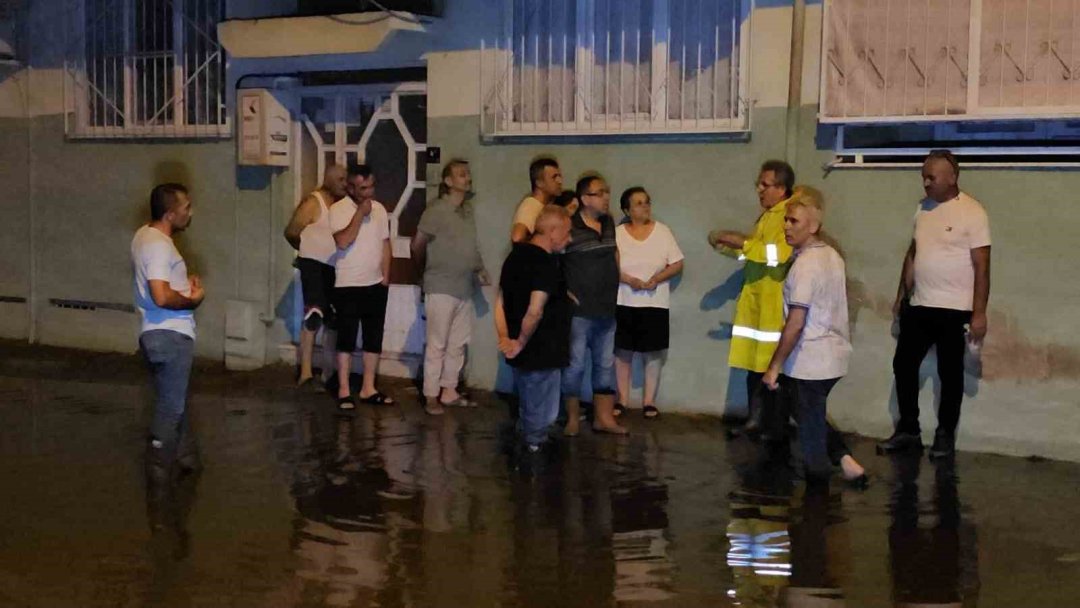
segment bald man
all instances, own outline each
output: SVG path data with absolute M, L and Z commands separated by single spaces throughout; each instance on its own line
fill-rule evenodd
M 570 311 L 565 279 L 556 256 L 571 242 L 571 221 L 565 208 L 546 204 L 536 218 L 532 235 L 527 242 L 515 243 L 502 268 L 494 315 L 499 349 L 512 369 L 520 401 L 519 431 L 529 452 L 538 452 L 546 441 L 548 428 L 555 420 L 559 410 L 561 369 L 569 364 Z
M 326 168 L 321 186 L 301 200 L 284 232 L 285 239 L 299 252 L 295 264 L 300 271 L 304 303 L 304 314 L 300 340 L 300 372 L 297 383 L 298 387 L 314 386 L 312 366 L 313 351 L 317 332 L 330 318 L 330 299 L 335 283 L 335 273 L 333 258 L 337 250 L 330 224 L 329 206 L 346 196 L 347 169 L 340 165 L 332 165 Z M 333 368 L 333 350 L 325 347 L 333 342 L 327 340 L 324 331 L 324 351 L 327 355 L 323 371 L 323 382 L 327 380 Z

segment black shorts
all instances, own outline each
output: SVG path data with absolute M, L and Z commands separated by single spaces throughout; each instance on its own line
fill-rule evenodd
M 337 337 L 336 348 L 338 352 L 354 352 L 358 334 L 362 325 L 362 351 L 372 353 L 381 353 L 388 294 L 388 287 L 379 283 L 374 285 L 361 287 L 338 287 L 333 290 L 333 300 L 336 317 Z
M 323 312 L 324 320 L 328 320 L 331 312 L 331 300 L 335 282 L 335 270 L 333 266 L 309 258 L 297 258 L 294 265 L 300 270 L 301 283 L 305 312 L 312 308 L 316 308 Z
M 669 323 L 669 310 L 664 308 L 617 306 L 616 317 L 615 349 L 637 352 L 653 352 L 667 349 L 669 345 L 670 332 Z

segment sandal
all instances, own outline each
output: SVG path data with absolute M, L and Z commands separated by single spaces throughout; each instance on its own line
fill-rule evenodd
M 643 417 L 646 419 L 654 419 L 658 417 L 660 413 L 656 407 L 652 405 L 645 405 L 643 408 Z
M 378 391 L 367 397 L 360 398 L 360 403 L 375 405 L 393 405 L 396 403 L 391 398 L 384 394 Z
M 355 399 L 351 396 L 345 396 L 347 397 L 342 397 L 337 400 L 337 405 L 339 410 L 346 411 L 350 411 L 355 409 L 356 405 Z
M 620 403 L 616 403 L 613 409 L 613 415 L 617 417 L 622 415 L 626 412 L 626 407 Z
M 442 406 L 449 407 L 478 407 L 477 403 L 470 400 L 463 396 L 459 396 L 459 397 L 451 401 L 447 402 L 439 401 Z

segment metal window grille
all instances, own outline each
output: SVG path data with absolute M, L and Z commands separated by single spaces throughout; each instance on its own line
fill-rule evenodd
M 484 135 L 553 135 L 703 133 L 745 131 L 749 125 L 749 110 L 746 98 L 749 50 L 745 44 L 753 0 L 504 0 L 503 36 L 483 43 L 480 66 L 481 75 L 482 127 Z
M 826 0 L 821 83 L 822 88 L 821 119 L 826 122 L 860 122 L 1022 118 L 1080 115 L 1080 5 L 1060 0 Z
M 229 115 L 225 106 L 225 54 L 216 37 L 216 25 L 224 16 L 224 0 L 82 0 L 72 15 L 69 57 L 65 64 L 65 93 L 69 111 L 66 129 L 68 136 L 83 138 L 128 138 L 133 137 L 172 138 L 227 137 L 230 132 Z

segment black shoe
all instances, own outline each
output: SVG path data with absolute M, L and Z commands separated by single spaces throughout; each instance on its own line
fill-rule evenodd
M 870 481 L 868 475 L 864 473 L 855 478 L 849 479 L 845 479 L 845 482 L 850 488 L 858 490 L 865 490 L 869 487 Z
M 928 455 L 930 460 L 938 460 L 952 457 L 955 453 L 955 435 L 951 433 L 940 431 L 935 432 L 935 438 Z
M 908 450 L 921 450 L 923 447 L 921 434 L 896 431 L 890 438 L 877 444 L 877 453 L 880 454 L 896 452 Z

